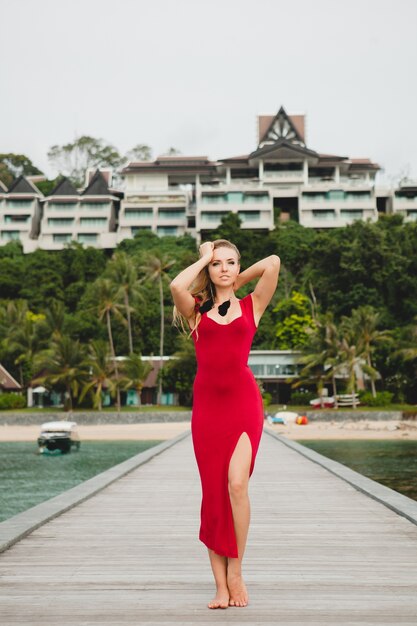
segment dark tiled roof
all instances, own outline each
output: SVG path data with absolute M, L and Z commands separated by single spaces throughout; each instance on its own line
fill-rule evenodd
M 106 181 L 104 177 L 98 169 L 96 171 L 89 184 L 86 188 L 82 193 L 82 195 L 111 195 Z
M 218 161 L 223 162 L 243 162 L 248 161 L 249 157 L 249 155 L 241 155 L 239 156 L 229 157 L 227 158 L 221 159 Z
M 78 195 L 78 191 L 69 179 L 65 177 L 61 179 L 53 190 L 50 195 L 66 195 L 64 196 Z
M 280 150 L 288 150 L 297 153 L 301 156 L 302 155 L 318 158 L 318 154 L 316 152 L 306 148 L 302 146 L 291 142 L 284 139 L 280 139 L 273 144 L 267 144 L 251 153 L 248 157 L 251 159 L 263 157 L 267 159 L 269 155 L 274 152 Z
M 379 165 L 375 163 L 374 163 L 368 158 L 351 158 L 350 160 L 349 158 L 350 169 L 364 169 L 379 170 L 381 169 Z
M 333 160 L 343 161 L 348 159 L 348 157 L 342 156 L 332 155 L 319 153 L 318 155 L 321 161 L 322 160 L 330 160 L 335 161 Z
M 0 363 L 0 388 L 7 390 L 16 391 L 21 390 L 21 386 Z
M 17 178 L 12 184 L 8 191 L 11 193 L 25 193 L 25 194 L 29 193 L 33 194 L 35 191 L 34 187 L 30 184 L 28 180 L 22 175 Z

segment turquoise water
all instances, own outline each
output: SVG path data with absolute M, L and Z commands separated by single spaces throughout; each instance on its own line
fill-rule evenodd
M 30 442 L 0 442 L 0 522 L 41 502 L 48 499 L 141 452 L 161 442 L 153 440 L 149 441 L 82 441 L 80 451 L 64 455 L 60 454 L 41 455 L 37 454 L 37 445 Z
M 339 462 L 364 475 L 417 501 L 417 441 L 402 441 L 352 440 L 337 441 L 329 440 L 296 440 L 301 444 L 321 454 Z

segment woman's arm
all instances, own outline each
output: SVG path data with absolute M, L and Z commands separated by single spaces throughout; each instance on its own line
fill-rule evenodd
M 252 294 L 255 309 L 259 318 L 267 307 L 275 291 L 277 286 L 280 267 L 280 258 L 276 255 L 271 255 L 257 262 L 239 274 L 236 279 L 234 290 L 236 291 L 244 285 L 259 277 L 259 279 Z
M 188 289 L 203 268 L 212 260 L 214 247 L 213 242 L 206 242 L 199 247 L 200 255 L 200 259 L 193 264 L 186 268 L 175 277 L 169 285 L 174 302 L 179 312 L 188 319 L 193 315 L 195 305 L 195 301 Z

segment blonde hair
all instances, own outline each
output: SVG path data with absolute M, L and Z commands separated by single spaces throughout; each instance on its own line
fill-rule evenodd
M 200 306 L 205 303 L 208 299 L 215 296 L 215 288 L 209 276 L 208 266 L 205 266 L 199 273 L 190 288 L 190 292 L 193 297 L 198 297 Z M 196 334 L 198 340 L 198 333 L 197 329 L 203 315 L 199 311 L 194 310 L 194 328 L 188 333 L 185 327 L 187 320 L 178 310 L 174 304 L 173 311 L 173 320 L 172 325 L 176 326 L 182 332 L 190 337 L 195 330 Z M 225 239 L 218 239 L 213 241 L 214 249 L 221 247 L 229 248 L 235 251 L 239 261 L 241 256 L 237 247 L 232 243 Z

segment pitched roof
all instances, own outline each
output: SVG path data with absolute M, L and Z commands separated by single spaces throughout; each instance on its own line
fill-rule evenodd
M 297 157 L 297 158 L 308 157 L 318 160 L 318 155 L 316 152 L 305 147 L 282 138 L 271 144 L 266 144 L 262 147 L 256 150 L 249 155 L 249 159 L 251 160 L 259 158 L 273 159 Z
M 105 178 L 98 168 L 90 181 L 88 186 L 84 190 L 81 195 L 111 195 Z
M 16 193 L 14 194 L 20 193 L 29 194 L 27 193 L 34 194 L 32 193 L 40 194 L 39 188 L 37 188 L 29 181 L 22 175 L 15 179 L 8 191 L 8 193 Z
M 273 135 L 272 140 L 281 137 L 286 138 L 290 140 L 297 141 L 305 145 L 305 115 L 288 115 L 282 105 L 276 115 L 262 115 L 258 116 L 258 146 L 267 139 L 269 132 Z
M 60 180 L 56 186 L 50 194 L 51 196 L 56 195 L 65 196 L 78 195 L 78 191 L 70 180 L 66 176 Z
M 17 391 L 23 389 L 20 385 L 0 363 L 0 388 L 13 391 Z
M 4 183 L 0 180 L 0 193 L 5 193 L 7 192 L 7 188 Z

